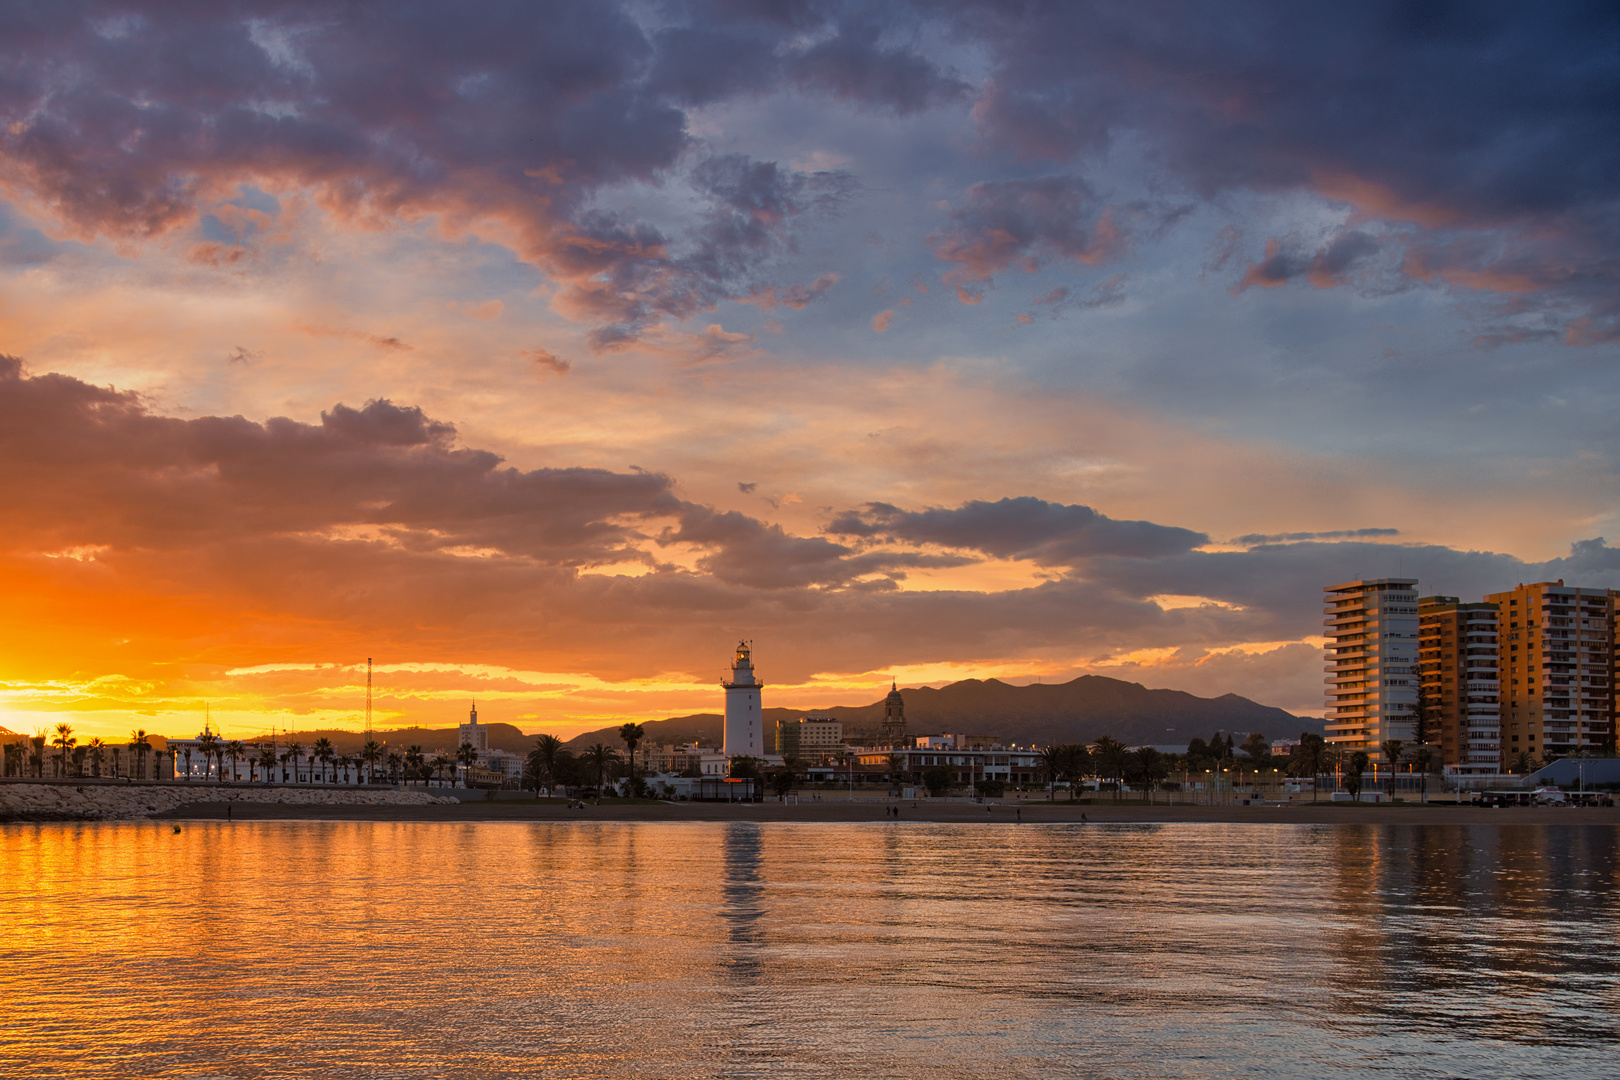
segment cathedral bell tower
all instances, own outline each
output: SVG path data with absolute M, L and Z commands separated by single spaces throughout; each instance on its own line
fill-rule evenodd
M 762 684 L 756 678 L 751 659 L 751 642 L 740 641 L 736 650 L 730 680 L 721 683 L 726 692 L 723 737 L 723 752 L 727 758 L 742 756 L 761 757 L 765 754 L 761 698 Z
M 882 742 L 892 748 L 898 748 L 905 745 L 906 735 L 906 723 L 902 696 L 898 690 L 897 683 L 892 683 L 891 691 L 886 697 L 884 703 L 884 717 L 882 725 Z

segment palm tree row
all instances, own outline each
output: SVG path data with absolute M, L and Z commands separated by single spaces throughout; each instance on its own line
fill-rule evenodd
M 148 767 L 155 756 L 172 758 L 170 775 L 190 781 L 200 770 L 203 781 L 240 782 L 244 777 L 241 765 L 245 762 L 247 782 L 287 782 L 372 783 L 378 779 L 378 765 L 386 765 L 388 782 L 449 777 L 455 760 L 440 754 L 429 763 L 418 746 L 406 754 L 390 753 L 376 739 L 368 739 L 357 754 L 338 754 L 329 737 L 317 737 L 308 754 L 297 740 L 281 748 L 270 744 L 251 745 L 239 739 L 229 740 L 208 731 L 186 745 L 161 751 L 154 750 L 151 736 L 143 729 L 132 730 L 127 746 L 111 745 L 96 737 L 81 745 L 70 723 L 58 723 L 50 734 L 5 744 L 0 755 L 0 775 L 45 777 L 48 769 L 55 778 L 104 778 L 155 779 L 157 771 Z M 462 764 L 472 764 L 464 753 L 472 748 L 463 746 Z

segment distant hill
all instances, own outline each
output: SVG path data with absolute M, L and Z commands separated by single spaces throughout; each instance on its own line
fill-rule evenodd
M 1022 745 L 1086 741 L 1108 734 L 1129 744 L 1184 745 L 1194 737 L 1207 739 L 1218 730 L 1243 735 L 1257 731 L 1272 739 L 1322 730 L 1320 721 L 1302 717 L 1232 694 L 1211 698 L 1088 674 L 1066 683 L 1015 686 L 996 680 L 964 680 L 939 688 L 902 688 L 909 734 L 965 733 L 990 735 Z M 644 723 L 649 743 L 668 744 L 697 741 L 707 746 L 720 745 L 723 719 L 719 714 L 697 714 Z M 883 700 L 868 705 L 819 709 L 766 708 L 762 716 L 769 731 L 780 718 L 794 718 L 812 713 L 830 715 L 844 721 L 847 733 L 856 740 L 875 739 L 881 726 Z M 617 725 L 580 735 L 567 744 L 576 751 L 597 741 L 617 745 Z

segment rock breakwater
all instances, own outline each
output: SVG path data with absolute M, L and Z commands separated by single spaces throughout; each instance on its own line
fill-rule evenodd
M 0 783 L 0 821 L 103 820 L 143 819 L 189 803 L 230 801 L 260 803 L 348 805 L 421 805 L 458 803 L 457 798 L 435 796 L 422 791 L 288 788 L 270 786 L 194 788 L 180 785 L 58 784 Z

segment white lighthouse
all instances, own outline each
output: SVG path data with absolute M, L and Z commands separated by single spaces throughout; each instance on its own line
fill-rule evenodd
M 742 756 L 763 757 L 764 751 L 761 694 L 763 684 L 757 681 L 751 660 L 751 642 L 740 641 L 736 650 L 731 679 L 722 683 L 726 693 L 723 741 L 723 753 L 728 758 Z

